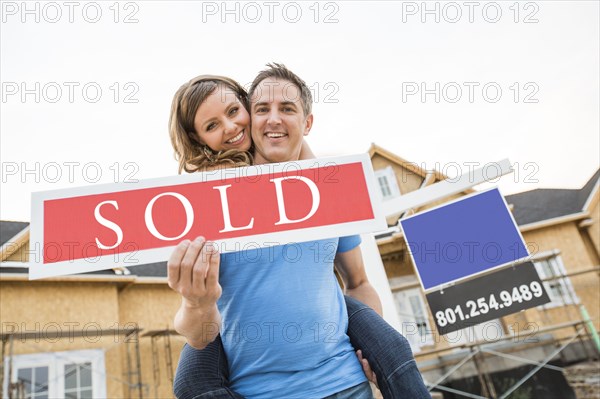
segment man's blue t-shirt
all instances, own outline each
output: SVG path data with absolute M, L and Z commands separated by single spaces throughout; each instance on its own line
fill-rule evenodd
M 348 316 L 343 295 L 333 272 L 333 261 L 336 253 L 351 250 L 360 244 L 360 236 L 352 236 L 248 250 L 221 255 L 220 280 L 223 292 L 218 304 L 222 317 L 221 335 L 229 366 L 231 388 L 247 398 L 293 398 L 324 397 L 367 381 L 347 335 Z

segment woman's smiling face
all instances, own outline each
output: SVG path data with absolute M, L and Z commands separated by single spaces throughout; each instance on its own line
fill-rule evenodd
M 247 151 L 251 147 L 250 124 L 250 115 L 233 90 L 220 84 L 210 96 L 199 106 L 194 119 L 194 128 L 201 142 L 205 144 L 214 151 L 228 150 L 233 149 L 243 151 Z

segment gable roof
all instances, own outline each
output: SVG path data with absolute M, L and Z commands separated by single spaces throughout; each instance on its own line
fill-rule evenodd
M 505 197 L 508 204 L 514 205 L 513 210 L 513 214 L 518 225 L 523 225 L 577 213 L 584 211 L 584 206 L 597 185 L 600 177 L 600 168 L 585 185 L 580 189 L 537 189 L 507 196 Z
M 3 221 L 0 221 L 0 245 L 4 245 L 6 243 L 24 229 L 29 226 L 28 222 Z
M 584 186 L 581 190 L 581 198 L 578 199 L 583 202 L 583 208 L 590 205 L 589 204 L 592 197 L 597 191 L 600 185 L 600 167 L 589 181 Z M 586 208 L 582 210 L 587 210 Z
M 167 277 L 167 262 L 166 261 L 162 262 L 158 262 L 129 267 L 128 269 L 132 275 L 143 277 Z M 107 272 L 111 272 L 110 270 Z
M 449 177 L 437 170 L 428 170 L 421 167 L 414 162 L 411 162 L 372 142 L 368 152 L 371 159 L 377 154 L 396 164 L 425 179 L 429 176 L 433 176 L 434 180 L 430 184 L 435 184 L 436 182 L 445 180 Z M 468 194 L 475 192 L 474 188 L 470 188 L 462 192 Z
M 384 158 L 388 161 L 409 171 L 415 175 L 420 176 L 423 180 L 421 186 L 415 190 L 417 190 L 444 180 L 449 179 L 446 175 L 437 170 L 428 170 L 421 167 L 414 162 L 410 162 L 394 153 L 372 142 L 368 151 L 372 163 L 374 155 L 378 155 Z M 389 228 L 393 228 L 398 225 L 400 219 L 404 217 L 408 213 L 404 212 L 393 216 L 387 216 L 386 219 Z M 391 231 L 380 232 L 380 234 L 376 235 L 377 239 L 380 239 L 394 234 L 394 231 L 390 230 Z M 475 192 L 474 188 L 469 188 L 460 192 L 465 195 Z M 422 209 L 424 209 L 424 206 L 418 206 L 411 211 L 418 212 Z
M 399 156 L 381 147 L 374 143 L 372 143 L 368 151 L 371 159 L 376 154 L 377 154 L 389 160 L 390 161 L 403 167 L 415 174 L 423 178 L 427 177 L 428 170 L 424 169 L 413 162 L 410 162 Z M 443 180 L 448 178 L 440 172 L 436 170 L 433 174 L 437 180 Z

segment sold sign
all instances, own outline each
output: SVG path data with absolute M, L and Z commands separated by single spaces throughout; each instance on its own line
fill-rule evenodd
M 120 183 L 34 193 L 32 199 L 30 279 L 85 272 L 167 260 L 173 249 L 180 241 L 201 236 L 216 242 L 221 252 L 240 251 L 245 246 L 262 247 L 383 230 L 387 226 L 379 207 L 380 202 L 371 164 L 367 154 L 354 156 L 262 165 L 146 180 L 135 183 Z

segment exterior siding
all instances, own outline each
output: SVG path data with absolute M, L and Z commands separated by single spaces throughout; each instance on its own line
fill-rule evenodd
M 590 237 L 597 254 L 600 253 L 600 191 L 595 193 L 595 198 L 592 200 L 591 205 L 589 210 L 593 223 L 588 229 Z
M 180 303 L 180 297 L 165 284 L 133 284 L 124 288 L 119 295 L 119 313 L 121 321 L 125 323 L 134 323 L 144 330 L 139 338 L 140 349 L 142 381 L 150 387 L 149 397 L 154 397 L 155 388 L 160 398 L 172 397 L 172 388 L 167 369 L 165 341 L 166 337 L 157 338 L 155 343 L 158 354 L 158 360 L 157 365 L 160 372 L 156 388 L 154 378 L 154 365 L 152 350 L 152 338 L 144 335 L 150 331 L 173 329 L 173 320 Z M 173 376 L 176 369 L 179 354 L 185 342 L 183 337 L 175 335 L 170 337 L 172 369 Z M 126 369 L 127 365 L 126 353 L 124 352 L 122 367 Z
M 7 257 L 6 261 L 22 262 L 26 262 L 29 258 L 28 254 L 29 250 L 29 241 L 28 239 L 26 243 L 25 243 L 11 255 Z
M 178 295 L 165 284 L 134 284 L 127 286 L 122 283 L 82 282 L 2 281 L 0 285 L 0 321 L 3 333 L 14 329 L 18 332 L 41 330 L 40 339 L 13 340 L 13 351 L 15 355 L 34 353 L 57 352 L 87 349 L 105 349 L 106 382 L 107 394 L 111 398 L 129 397 L 127 366 L 127 344 L 130 348 L 131 360 L 135 360 L 134 338 L 128 341 L 123 335 L 111 335 L 96 338 L 95 333 L 100 330 L 131 328 L 135 325 L 143 330 L 138 339 L 140 351 L 142 380 L 145 397 L 172 397 L 172 390 L 166 366 L 164 338 L 157 339 L 158 367 L 160 372 L 159 385 L 155 388 L 152 349 L 152 338 L 143 336 L 146 331 L 173 329 L 173 318 L 180 301 Z M 180 351 L 185 341 L 181 336 L 170 336 L 173 374 L 175 370 Z M 67 332 L 82 329 L 89 332 L 90 336 L 58 339 L 46 335 L 61 330 Z M 131 397 L 137 397 L 137 391 L 133 391 Z M 134 384 L 136 377 L 132 376 Z

